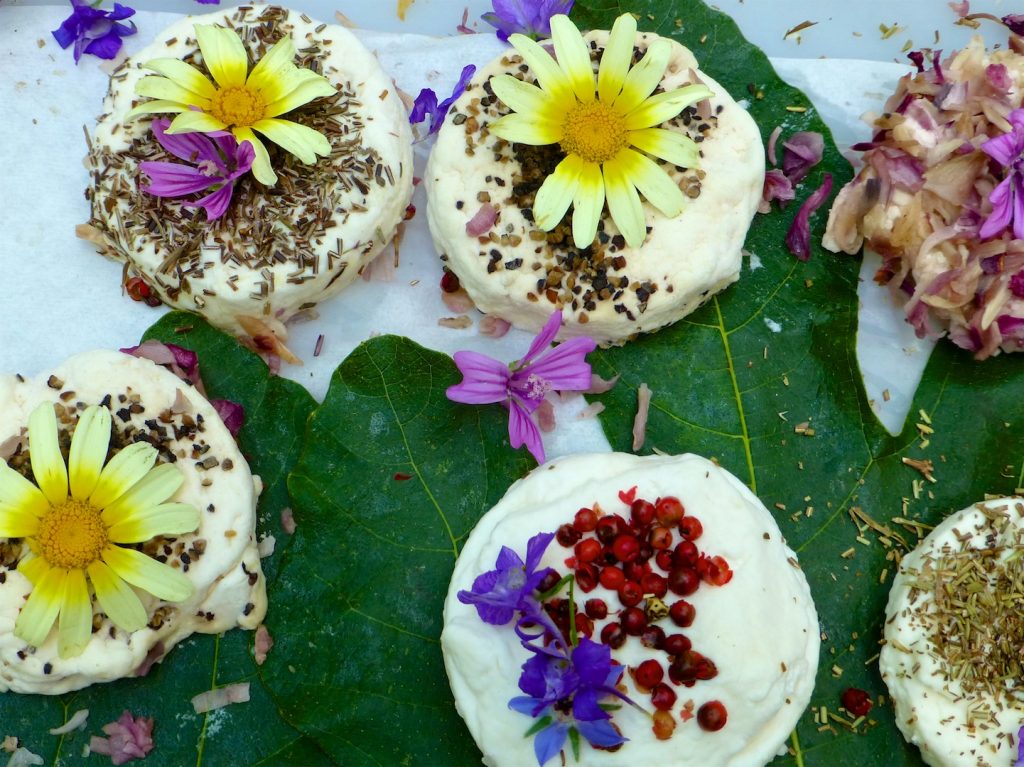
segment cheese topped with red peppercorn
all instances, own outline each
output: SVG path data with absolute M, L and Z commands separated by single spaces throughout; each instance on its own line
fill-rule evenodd
M 267 600 L 255 535 L 256 499 L 262 487 L 259 478 L 253 476 L 235 441 L 208 400 L 168 370 L 148 360 L 112 351 L 95 351 L 72 356 L 49 375 L 33 379 L 0 374 L 0 458 L 15 470 L 29 473 L 31 447 L 26 430 L 29 414 L 42 403 L 54 403 L 59 430 L 67 439 L 87 405 L 109 408 L 113 421 L 111 445 L 115 450 L 139 440 L 156 446 L 159 463 L 171 463 L 179 469 L 183 481 L 170 500 L 199 509 L 200 521 L 194 532 L 151 539 L 141 544 L 142 552 L 184 574 L 194 588 L 192 596 L 182 602 L 164 602 L 138 589 L 149 625 L 129 633 L 115 626 L 93 599 L 93 633 L 83 652 L 73 657 L 59 656 L 56 628 L 39 647 L 32 647 L 14 634 L 15 623 L 33 587 L 18 566 L 31 554 L 24 539 L 0 537 L 0 692 L 59 694 L 96 683 L 144 673 L 176 644 L 195 632 L 218 634 L 237 626 L 254 630 L 266 614 Z
M 1024 551 L 1024 499 L 997 497 L 950 515 L 902 560 L 890 593 L 879 667 L 894 703 L 897 724 L 906 739 L 920 748 L 923 760 L 934 767 L 981 767 L 1016 764 L 1020 728 L 1024 723 L 1024 685 L 1020 672 L 1020 652 L 1024 642 L 1024 570 L 1020 567 Z
M 613 750 L 596 749 L 581 737 L 580 764 L 760 767 L 776 757 L 809 700 L 817 667 L 820 639 L 815 608 L 805 578 L 770 513 L 740 481 L 713 463 L 694 455 L 640 457 L 614 453 L 566 457 L 543 465 L 515 485 L 472 531 L 456 565 L 446 602 L 442 648 L 456 706 L 490 766 L 507 767 L 535 764 L 534 737 L 523 737 L 536 721 L 508 707 L 511 699 L 524 695 L 517 685 L 524 662 L 531 658 L 512 626 L 484 623 L 473 605 L 460 600 L 459 593 L 479 589 L 478 576 L 492 570 L 503 545 L 522 556 L 537 532 L 556 533 L 539 565 L 555 569 L 536 589 L 547 590 L 558 577 L 573 574 L 577 633 L 611 648 L 611 661 L 624 667 L 617 687 L 644 711 L 608 696 L 604 702 L 618 705 L 610 721 L 627 741 Z M 547 614 L 568 638 L 568 590 L 544 601 Z M 568 740 L 563 753 L 572 762 Z

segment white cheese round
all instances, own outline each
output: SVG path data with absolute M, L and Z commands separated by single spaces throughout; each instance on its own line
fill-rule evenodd
M 587 335 L 603 343 L 620 343 L 639 333 L 653 331 L 679 320 L 740 277 L 742 245 L 762 194 L 765 162 L 760 132 L 749 114 L 731 98 L 725 88 L 700 71 L 691 51 L 673 41 L 670 61 L 661 85 L 667 91 L 699 80 L 711 88 L 710 119 L 693 118 L 688 126 L 672 120 L 661 126 L 697 137 L 703 157 L 700 169 L 679 171 L 670 166 L 672 177 L 688 195 L 696 193 L 678 218 L 667 219 L 644 201 L 649 235 L 640 248 L 628 248 L 605 209 L 598 244 L 582 266 L 574 248 L 548 241 L 511 197 L 514 186 L 521 181 L 524 168 L 507 143 L 489 135 L 485 127 L 509 110 L 484 89 L 489 78 L 500 73 L 518 73 L 525 64 L 512 49 L 478 72 L 467 90 L 456 102 L 439 133 L 425 174 L 428 196 L 428 220 L 436 248 L 481 311 L 501 317 L 520 328 L 536 332 L 558 307 L 567 321 L 563 336 Z M 486 201 L 498 210 L 495 224 L 481 236 L 468 235 L 466 226 Z M 585 38 L 603 47 L 609 33 L 592 31 Z M 642 51 L 658 36 L 640 32 L 636 45 Z
M 1006 607 L 1018 624 L 1023 598 L 996 589 L 1000 574 L 1008 572 L 1019 583 L 1020 558 L 1024 552 L 1024 501 L 1019 498 L 1001 498 L 980 503 L 949 516 L 903 559 L 890 591 L 879 668 L 895 705 L 896 723 L 906 739 L 920 748 L 923 760 L 933 767 L 983 767 L 1013 764 L 1017 756 L 1017 734 L 1024 722 L 1024 681 L 1018 678 L 1000 686 L 1005 691 L 998 696 L 983 688 L 971 689 L 953 678 L 957 673 L 942 645 L 954 647 L 963 642 L 963 633 L 939 629 L 938 614 L 948 612 L 944 603 L 941 608 L 934 601 L 937 588 L 959 601 L 978 600 L 994 597 L 1011 600 Z M 1019 628 L 1015 636 L 1004 632 L 1006 628 L 982 616 L 982 630 L 975 635 L 980 638 L 991 632 L 975 662 L 969 664 L 968 672 L 986 674 L 1000 654 L 995 647 L 996 641 L 1011 642 L 1015 653 L 1019 653 Z M 988 587 L 979 591 L 960 577 L 967 566 L 986 569 L 981 582 Z
M 255 5 L 219 10 L 208 15 L 184 17 L 158 35 L 156 41 L 125 62 L 114 72 L 86 161 L 92 177 L 90 224 L 100 231 L 106 256 L 125 262 L 128 277 L 139 275 L 170 306 L 199 312 L 218 327 L 240 335 L 250 334 L 237 319 L 241 316 L 282 322 L 341 291 L 392 240 L 411 200 L 413 170 L 411 130 L 396 88 L 374 57 L 349 30 L 337 25 L 321 24 L 298 12 L 274 6 Z M 191 58 L 198 50 L 193 24 L 231 24 L 247 42 L 251 59 L 259 58 L 282 34 L 293 37 L 301 64 L 313 62 L 339 92 L 339 96 L 320 100 L 280 117 L 309 124 L 327 134 L 333 153 L 308 166 L 264 138 L 280 180 L 266 188 L 248 174 L 236 183 L 230 210 L 221 218 L 210 223 L 201 208 L 190 214 L 181 202 L 196 198 L 157 198 L 138 191 L 145 178 L 138 168 L 140 160 L 179 160 L 164 153 L 151 133 L 149 115 L 127 122 L 126 113 L 143 99 L 134 93 L 139 78 L 153 74 L 142 66 L 152 58 Z
M 625 767 L 648 764 L 664 767 L 762 767 L 778 754 L 809 701 L 817 669 L 820 635 L 815 608 L 805 578 L 771 514 L 743 484 L 719 466 L 696 455 L 640 457 L 614 453 L 567 457 L 545 464 L 511 487 L 503 499 L 478 522 L 457 561 L 445 605 L 442 649 L 457 708 L 484 755 L 484 763 L 496 767 L 520 767 L 535 763 L 532 738 L 522 737 L 534 721 L 508 708 L 508 700 L 518 695 L 521 666 L 531 654 L 520 645 L 511 625 L 497 627 L 482 622 L 473 606 L 459 602 L 457 592 L 471 589 L 475 577 L 494 568 L 499 549 L 506 544 L 525 559 L 527 541 L 539 532 L 551 532 L 572 519 L 579 507 L 599 505 L 605 513 L 630 514 L 618 494 L 635 486 L 638 498 L 679 497 L 688 513 L 704 524 L 699 550 L 726 558 L 735 575 L 722 587 L 703 585 L 688 599 L 697 610 L 693 626 L 679 630 L 667 617 L 656 623 L 670 635 L 681 631 L 692 640 L 693 648 L 716 663 L 719 674 L 690 688 L 673 686 L 679 700 L 673 712 L 678 724 L 670 740 L 656 741 L 648 716 L 624 705 L 612 718 L 628 741 L 616 752 L 596 750 L 583 742 L 580 764 Z M 695 719 L 678 721 L 682 703 L 692 699 L 695 711 L 706 701 L 719 700 L 729 712 L 726 726 L 716 733 L 702 730 Z M 649 657 L 666 664 L 666 653 L 644 647 L 637 637 L 630 637 L 611 657 L 625 666 L 635 666 Z M 541 564 L 567 572 L 564 561 L 573 552 L 552 541 Z M 614 594 L 599 587 L 589 594 L 576 593 L 577 604 L 598 595 L 608 603 L 610 620 L 620 605 Z M 637 691 L 628 672 L 621 678 L 631 698 L 653 713 L 649 696 Z M 607 619 L 595 622 L 595 642 Z
M 253 630 L 265 617 L 267 601 L 255 536 L 256 499 L 261 488 L 260 478 L 253 476 L 235 441 L 211 405 L 200 393 L 170 372 L 150 361 L 111 351 L 96 351 L 75 355 L 48 375 L 32 380 L 13 375 L 0 376 L 0 456 L 13 460 L 26 433 L 29 414 L 42 402 L 60 403 L 66 410 L 58 420 L 70 425 L 87 405 L 109 402 L 115 433 L 125 436 L 140 432 L 158 437 L 163 461 L 172 453 L 185 481 L 170 501 L 188 504 L 200 509 L 200 525 L 194 533 L 163 539 L 153 553 L 166 556 L 166 563 L 184 573 L 195 587 L 194 596 L 182 603 L 167 603 L 136 589 L 150 617 L 149 626 L 129 634 L 117 628 L 104 616 L 82 655 L 64 659 L 58 657 L 56 628 L 38 649 L 14 636 L 14 625 L 32 585 L 16 568 L 28 548 L 0 537 L 0 675 L 0 691 L 57 694 L 130 675 L 194 632 L 217 634 L 238 626 Z M 146 543 L 147 554 L 154 544 Z

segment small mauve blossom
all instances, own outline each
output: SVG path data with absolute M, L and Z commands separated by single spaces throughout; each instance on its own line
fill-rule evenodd
M 544 463 L 545 455 L 539 430 L 531 417 L 550 391 L 584 391 L 590 387 L 591 367 L 584 359 L 596 346 L 596 342 L 588 337 L 576 337 L 550 348 L 561 326 L 562 312 L 556 310 L 542 329 L 523 358 L 510 365 L 476 352 L 462 350 L 454 355 L 454 361 L 464 377 L 461 383 L 447 389 L 446 396 L 453 401 L 468 404 L 504 403 L 509 409 L 509 434 L 512 447 L 517 448 L 524 444 L 539 463 Z
M 191 164 L 154 161 L 140 163 L 139 168 L 151 178 L 151 184 L 142 187 L 142 191 L 158 197 L 179 197 L 203 191 L 217 184 L 217 189 L 198 200 L 183 203 L 183 207 L 190 208 L 202 207 L 206 212 L 208 220 L 216 220 L 227 211 L 233 192 L 235 181 L 250 170 L 255 157 L 254 147 L 247 141 L 240 143 L 228 132 L 166 134 L 170 121 L 166 119 L 155 119 L 152 124 L 153 133 L 162 147 L 171 154 Z
M 121 49 L 122 38 L 136 33 L 137 29 L 134 23 L 122 24 L 118 22 L 135 15 L 135 9 L 115 3 L 112 11 L 104 11 L 92 6 L 85 0 L 71 0 L 72 13 L 52 34 L 60 46 L 65 49 L 74 44 L 73 52 L 75 63 L 79 61 L 83 53 L 91 54 L 103 59 L 113 59 Z
M 143 759 L 155 747 L 152 737 L 153 719 L 143 717 L 135 718 L 126 710 L 117 721 L 106 724 L 102 729 L 109 736 L 105 739 L 94 735 L 90 740 L 89 747 L 91 752 L 110 756 L 114 765 L 121 765 L 135 759 Z
M 525 564 L 518 554 L 507 546 L 503 546 L 496 560 L 496 569 L 484 573 L 476 578 L 470 591 L 460 590 L 457 596 L 461 603 L 474 605 L 481 620 L 492 625 L 505 625 L 513 619 L 516 611 L 534 612 L 529 602 L 533 599 L 533 593 L 552 568 L 537 569 L 545 550 L 554 538 L 554 533 L 539 533 L 530 539 L 527 545 L 527 554 Z
M 1002 17 L 1002 23 L 1008 27 L 1013 34 L 1024 35 L 1024 14 L 1011 14 L 1006 16 Z
M 523 34 L 535 40 L 551 36 L 550 20 L 552 16 L 559 14 L 568 14 L 574 4 L 574 0 L 492 0 L 493 12 L 482 14 L 482 19 L 496 28 L 497 37 L 506 42 L 511 34 Z
M 997 235 L 1011 227 L 1015 239 L 1024 239 L 1024 109 L 1016 109 L 1008 117 L 1012 127 L 1010 132 L 987 141 L 980 146 L 982 150 L 1005 169 L 1005 177 L 989 195 L 992 211 L 981 227 L 979 234 L 982 239 Z
M 438 103 L 436 94 L 432 89 L 426 88 L 422 89 L 416 98 L 409 117 L 410 124 L 417 124 L 429 118 L 430 124 L 427 136 L 434 134 L 439 130 L 450 107 L 463 93 L 476 70 L 475 65 L 467 65 L 463 69 L 459 80 L 450 97 Z

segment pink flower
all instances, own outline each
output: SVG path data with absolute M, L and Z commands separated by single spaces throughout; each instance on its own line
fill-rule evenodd
M 544 463 L 545 455 L 539 430 L 531 417 L 550 391 L 586 391 L 591 384 L 591 368 L 584 357 L 596 347 L 596 341 L 586 337 L 573 338 L 549 349 L 561 326 L 562 312 L 556 310 L 542 329 L 523 358 L 509 365 L 476 352 L 461 351 L 454 354 L 454 361 L 463 375 L 463 382 L 447 389 L 447 397 L 453 401 L 468 404 L 502 403 L 509 408 L 509 434 L 512 447 L 519 448 L 524 444 L 539 463 Z
M 89 747 L 91 752 L 110 756 L 114 765 L 121 765 L 134 759 L 142 759 L 155 747 L 152 737 L 153 719 L 141 717 L 135 719 L 129 711 L 124 711 L 119 720 L 104 725 L 102 729 L 109 737 L 104 739 L 94 735 L 90 740 Z
M 250 170 L 255 157 L 253 146 L 247 141 L 240 144 L 228 132 L 167 134 L 166 130 L 170 123 L 168 119 L 155 119 L 152 123 L 152 130 L 158 142 L 168 152 L 192 165 L 159 161 L 141 162 L 139 168 L 151 178 L 151 184 L 142 187 L 143 192 L 160 197 L 180 197 L 203 191 L 216 185 L 217 189 L 198 200 L 182 203 L 187 208 L 203 207 L 209 220 L 215 220 L 226 212 L 232 196 L 235 180 Z
M 1017 239 L 1024 239 L 1024 109 L 1018 109 L 1010 113 L 1009 120 L 1012 126 L 1012 131 L 987 141 L 979 147 L 1005 169 L 1004 179 L 995 187 L 988 199 L 992 205 L 992 212 L 984 222 L 979 233 L 981 238 L 989 238 L 1012 226 L 1013 236 Z

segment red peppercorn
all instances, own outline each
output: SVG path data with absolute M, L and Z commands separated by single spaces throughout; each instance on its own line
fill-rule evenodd
M 669 574 L 668 579 L 668 587 L 672 592 L 681 596 L 687 596 L 694 593 L 699 588 L 700 582 L 700 577 L 693 568 L 683 566 L 674 568 Z
M 648 539 L 651 547 L 656 550 L 667 550 L 672 544 L 673 534 L 670 528 L 659 526 L 652 529 Z
M 628 607 L 621 613 L 620 619 L 623 629 L 628 635 L 639 636 L 647 625 L 647 618 L 643 610 L 636 607 Z
M 592 509 L 583 507 L 577 511 L 574 518 L 573 526 L 578 532 L 583 533 L 595 531 L 597 525 L 598 519 L 596 512 Z
M 725 706 L 718 700 L 705 703 L 698 709 L 697 718 L 698 723 L 702 729 L 712 732 L 719 731 L 726 725 L 727 719 L 727 712 Z
M 644 563 L 640 563 L 638 560 L 633 562 L 625 563 L 623 566 L 623 570 L 628 580 L 633 580 L 638 582 L 642 579 L 643 575 L 650 571 L 650 567 Z
M 594 620 L 602 620 L 607 617 L 608 611 L 606 602 L 598 598 L 594 598 L 586 600 L 584 608 L 587 616 Z
M 708 583 L 713 585 L 720 586 L 724 585 L 732 579 L 733 573 L 726 560 L 720 556 L 706 557 L 702 556 L 701 560 L 698 563 L 698 569 L 703 580 Z
M 659 626 L 649 624 L 640 635 L 641 643 L 646 647 L 656 649 L 662 649 L 665 639 L 665 631 Z
M 676 727 L 676 723 L 670 711 L 666 710 L 656 710 L 652 717 L 652 730 L 657 740 L 667 740 L 671 738 Z
M 682 634 L 673 634 L 665 637 L 662 648 L 669 656 L 680 656 L 690 651 L 693 646 L 689 638 Z
M 601 570 L 599 578 L 601 585 L 605 588 L 617 591 L 622 585 L 626 579 L 622 569 L 612 566 L 606 566 Z
M 636 536 L 629 534 L 620 534 L 614 540 L 612 546 L 612 550 L 618 560 L 625 563 L 631 562 L 637 559 L 640 551 L 640 543 Z
M 579 563 L 586 563 L 595 561 L 601 553 L 602 548 L 599 542 L 591 538 L 579 542 L 575 546 L 574 551 L 576 558 Z
M 636 682 L 639 687 L 649 690 L 653 688 L 661 682 L 664 676 L 664 670 L 661 664 L 657 660 L 649 659 L 644 661 L 635 669 L 634 676 Z
M 661 569 L 667 572 L 673 567 L 673 553 L 670 551 L 664 550 L 666 551 L 658 551 L 655 556 L 655 562 Z
M 440 284 L 442 290 L 447 293 L 453 293 L 459 290 L 460 286 L 459 278 L 452 272 L 447 269 L 444 269 Z
M 577 633 L 587 637 L 591 637 L 593 633 L 594 627 L 593 621 L 588 616 L 583 613 L 577 613 L 575 617 L 576 629 Z
M 669 615 L 672 621 L 678 626 L 684 628 L 688 627 L 692 625 L 696 615 L 696 610 L 692 604 L 684 600 L 678 600 L 671 605 L 669 611 Z
M 648 501 L 641 499 L 637 499 L 631 504 L 630 511 L 630 515 L 634 526 L 641 527 L 645 527 L 651 524 L 655 520 L 656 510 L 655 506 Z
M 572 526 L 568 524 L 563 524 L 556 530 L 556 539 L 560 545 L 566 548 L 573 547 L 582 537 L 581 533 Z
M 677 699 L 676 693 L 667 684 L 661 683 L 656 685 L 652 691 L 652 703 L 656 709 L 664 711 L 670 710 L 675 704 Z
M 665 526 L 675 526 L 683 517 L 685 512 L 682 504 L 677 497 L 670 496 L 658 499 L 656 506 L 656 516 L 659 523 Z
M 696 546 L 693 542 L 687 540 L 680 543 L 675 547 L 673 554 L 673 559 L 676 565 L 681 566 L 695 566 L 699 559 L 699 552 Z
M 869 693 L 864 690 L 852 687 L 847 689 L 842 693 L 841 700 L 843 706 L 852 716 L 857 717 L 866 716 L 872 708 L 872 701 Z
M 642 590 L 645 595 L 652 595 L 660 599 L 666 595 L 668 587 L 667 580 L 662 576 L 656 573 L 646 573 L 641 577 L 640 584 Z
M 702 535 L 703 531 L 702 525 L 696 517 L 688 516 L 684 516 L 679 524 L 679 532 L 686 540 L 696 540 Z
M 602 516 L 598 521 L 595 529 L 595 533 L 599 541 L 603 544 L 611 544 L 615 537 L 627 530 L 627 526 L 624 519 L 620 515 Z
M 576 570 L 575 577 L 576 586 L 582 591 L 588 593 L 594 589 L 598 583 L 598 573 L 597 568 L 592 564 L 588 563 L 582 565 Z
M 616 623 L 609 623 L 603 627 L 600 634 L 601 642 L 613 649 L 621 648 L 625 642 L 627 637 L 620 624 Z
M 552 569 L 542 578 L 536 589 L 542 594 L 552 589 L 562 577 L 556 570 Z
M 627 607 L 634 607 L 643 599 L 643 592 L 639 584 L 634 581 L 628 580 L 618 589 L 619 598 L 622 604 Z

